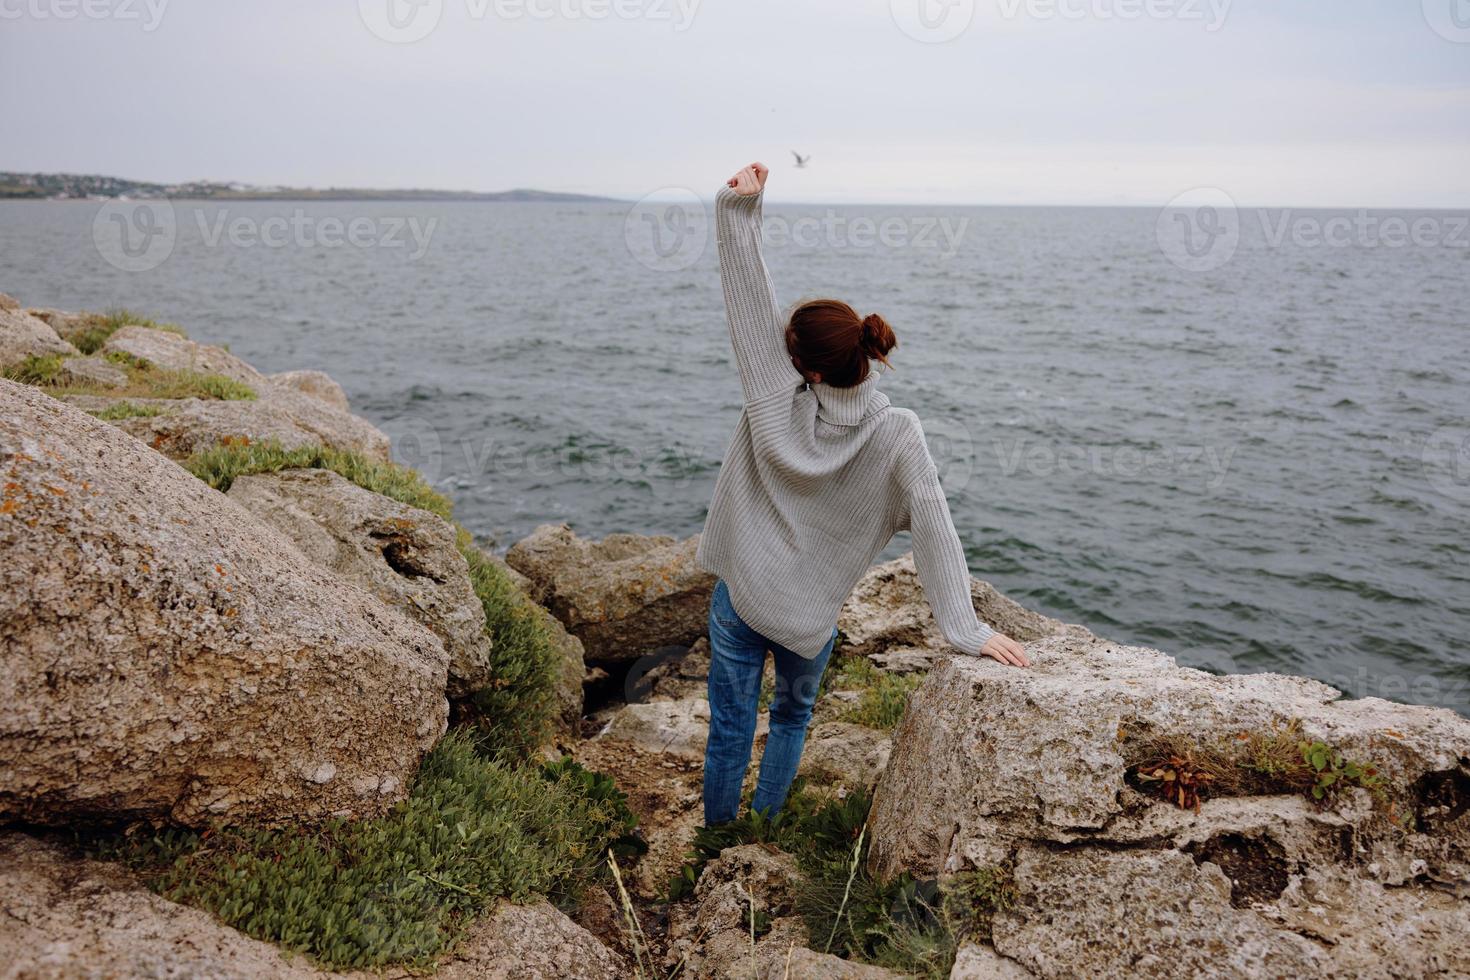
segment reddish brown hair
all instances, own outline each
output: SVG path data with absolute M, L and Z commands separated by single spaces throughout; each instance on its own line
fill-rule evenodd
M 886 355 L 898 345 L 893 331 L 881 315 L 874 313 L 862 319 L 851 306 L 837 299 L 819 299 L 800 304 L 792 313 L 785 334 L 788 351 L 797 370 L 810 381 L 817 376 L 825 383 L 837 388 L 852 387 L 864 381 L 870 372 L 870 359 L 889 364 Z

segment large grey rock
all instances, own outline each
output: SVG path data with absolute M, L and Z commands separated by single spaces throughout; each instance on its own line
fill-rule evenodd
M 615 534 L 596 542 L 577 537 L 567 525 L 543 525 L 508 551 L 506 562 L 531 580 L 533 598 L 548 608 L 583 644 L 589 661 L 633 661 L 659 647 L 691 644 L 706 631 L 709 601 L 715 578 L 695 564 L 697 536 L 679 542 L 670 537 Z
M 223 376 L 257 389 L 269 383 L 266 377 L 242 359 L 219 347 L 196 342 L 173 332 L 129 324 L 110 334 L 100 352 L 125 354 L 164 369 Z
M 839 784 L 852 789 L 871 789 L 887 764 L 892 745 L 892 737 L 887 733 L 847 722 L 835 721 L 813 725 L 808 733 L 798 772 L 818 782 Z
M 1015 862 L 1021 902 L 996 925 L 995 949 L 1044 976 L 1103 975 L 1126 966 L 1137 976 L 1182 976 L 1214 959 L 1222 973 L 1359 975 L 1350 964 L 1367 961 L 1371 944 L 1339 941 L 1327 951 L 1301 937 L 1321 933 L 1301 926 L 1304 882 L 1321 892 L 1341 882 L 1335 919 L 1393 933 L 1391 975 L 1413 975 L 1444 960 L 1437 943 L 1465 911 L 1444 912 L 1442 891 L 1470 880 L 1470 721 L 1447 710 L 1400 705 L 1376 699 L 1343 702 L 1332 688 L 1308 679 L 1269 674 L 1220 677 L 1178 666 L 1168 655 L 1064 630 L 1028 644 L 1033 667 L 1018 669 L 975 658 L 941 658 L 909 703 L 870 815 L 871 868 L 884 876 L 906 869 L 922 876 Z M 1134 790 L 1124 778 L 1130 763 L 1160 744 L 1188 740 L 1203 745 L 1237 745 L 1248 732 L 1266 732 L 1297 719 L 1303 739 L 1324 741 L 1347 757 L 1375 765 L 1387 784 L 1387 804 L 1377 804 L 1365 789 L 1347 789 L 1320 806 L 1301 794 L 1207 799 L 1195 813 Z
M 318 370 L 296 370 L 269 375 L 269 379 L 273 384 L 283 387 L 292 388 L 317 399 L 344 412 L 350 410 L 348 398 L 343 388 L 326 373 Z
M 297 391 L 266 388 L 259 389 L 255 400 L 157 399 L 94 396 L 67 396 L 63 399 L 85 411 L 102 411 L 122 401 L 159 410 L 158 416 L 118 418 L 111 424 L 171 458 L 180 460 L 217 446 L 272 442 L 288 449 L 322 446 L 357 452 L 385 461 L 391 452 L 388 437 L 365 420 L 337 410 Z
M 92 328 L 97 318 L 92 314 L 68 312 L 44 308 L 33 308 L 26 311 L 30 315 L 47 323 L 62 339 L 74 344 L 80 336 Z
M 220 923 L 203 911 L 172 903 L 152 893 L 117 865 L 89 860 L 48 842 L 15 832 L 0 835 L 0 974 L 9 980 L 40 980 L 52 978 L 206 978 L 303 980 L 325 976 L 302 958 L 290 956 L 274 945 L 250 938 Z
M 107 388 L 119 388 L 128 384 L 128 374 L 122 367 L 101 357 L 95 356 L 86 357 L 69 357 L 62 362 L 58 377 L 63 383 L 89 385 Z
M 545 901 L 529 905 L 502 903 L 470 928 L 466 937 L 456 946 L 451 956 L 440 963 L 432 976 L 446 980 L 621 980 L 634 974 L 629 964 L 586 930 Z M 422 976 L 422 972 L 388 972 L 388 980 Z
M 0 817 L 37 822 L 153 817 L 199 826 L 214 818 L 279 822 L 380 813 L 403 796 L 420 759 L 446 729 L 446 654 L 438 637 L 302 556 L 289 541 L 231 500 L 117 430 L 27 386 L 0 382 L 0 723 Z
M 961 946 L 957 952 L 948 980 L 1025 980 L 1034 977 L 1033 973 L 1015 961 L 998 954 L 993 947 L 967 942 Z
M 710 717 L 708 701 L 702 698 L 690 698 L 678 701 L 657 701 L 627 704 L 618 709 L 597 737 L 632 743 L 650 751 L 693 759 L 703 759 Z M 758 734 L 767 731 L 768 717 L 763 714 L 758 723 Z
M 273 383 L 248 363 L 220 347 L 198 343 L 171 332 L 133 325 L 120 328 L 109 337 L 101 352 L 126 354 L 162 369 L 219 375 L 247 385 L 256 395 L 255 399 L 226 401 L 193 399 L 167 400 L 129 399 L 132 403 L 160 408 L 162 415 L 119 419 L 113 424 L 169 456 L 180 459 L 217 445 L 272 441 L 290 449 L 318 445 L 358 452 L 384 461 L 390 457 L 390 439 L 376 427 L 336 405 L 319 391 L 309 392 L 299 385 Z M 116 401 L 94 396 L 70 398 L 87 412 L 105 409 Z
M 838 624 L 843 636 L 845 655 L 867 655 L 883 669 L 898 672 L 927 669 L 938 654 L 955 651 L 947 644 L 926 600 L 910 553 L 871 568 L 860 580 L 842 608 Z M 971 601 L 981 621 L 1023 643 L 1060 631 L 1087 632 L 1080 627 L 1067 625 L 1021 606 L 981 580 L 971 579 Z
M 1015 868 L 1017 908 L 996 915 L 992 930 L 996 950 L 1043 977 L 1112 976 L 1157 977 L 1218 976 L 1247 977 L 1299 977 L 1324 975 L 1327 959 L 1313 942 L 1298 934 L 1274 928 L 1257 913 L 1232 906 L 1230 885 L 1219 868 L 1174 850 L 1106 851 L 1055 854 L 1041 849 L 1025 849 Z
M 0 309 L 0 369 L 7 368 L 20 364 L 30 357 L 57 354 L 69 355 L 78 353 L 72 345 L 61 339 L 52 328 L 42 321 L 18 309 Z
M 227 495 L 290 539 L 306 556 L 430 629 L 442 640 L 449 657 L 449 696 L 459 699 L 493 682 L 490 641 L 483 608 L 471 585 L 467 563 L 456 546 L 456 530 L 443 518 L 362 488 L 334 472 L 318 469 L 299 469 L 236 478 Z

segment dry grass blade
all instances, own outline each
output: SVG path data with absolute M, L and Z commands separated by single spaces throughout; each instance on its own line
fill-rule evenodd
M 832 929 L 824 947 L 824 952 L 830 953 L 839 926 L 851 896 L 851 892 L 858 868 L 866 833 L 866 825 L 864 825 L 854 846 L 853 857 L 843 896 L 833 923 Z

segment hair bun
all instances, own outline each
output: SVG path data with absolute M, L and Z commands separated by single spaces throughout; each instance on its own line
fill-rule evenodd
M 881 315 L 874 313 L 864 318 L 862 322 L 861 348 L 868 357 L 887 364 L 887 354 L 895 347 L 897 342 L 893 330 Z

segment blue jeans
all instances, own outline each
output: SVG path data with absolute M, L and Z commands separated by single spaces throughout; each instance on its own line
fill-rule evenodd
M 742 786 L 752 751 L 766 651 L 774 654 L 776 674 L 775 696 L 769 711 L 769 731 L 751 808 L 774 814 L 782 807 L 796 773 L 821 679 L 835 641 L 837 630 L 819 655 L 808 660 L 762 636 L 742 621 L 732 606 L 725 583 L 721 579 L 713 591 L 709 619 L 711 662 L 708 680 L 710 727 L 705 756 L 703 799 L 706 826 L 712 826 L 737 818 Z

